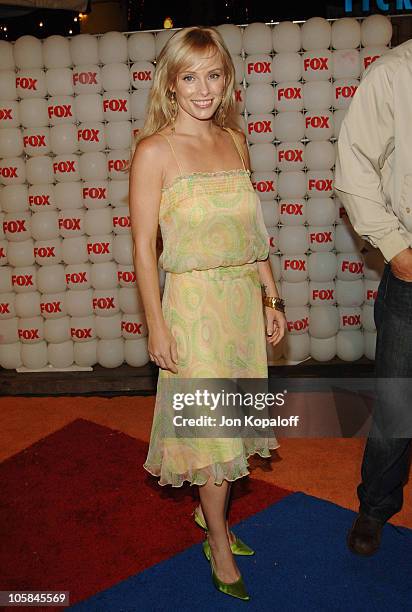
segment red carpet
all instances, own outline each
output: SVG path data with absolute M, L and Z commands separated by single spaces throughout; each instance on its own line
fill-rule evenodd
M 3 499 L 0 508 L 1 541 L 0 564 L 3 576 L 0 590 L 69 590 L 71 603 L 83 599 L 183 550 L 201 539 L 201 531 L 193 525 L 190 514 L 194 506 L 193 489 L 188 486 L 178 489 L 159 487 L 155 478 L 149 476 L 142 467 L 148 445 L 124 434 L 79 418 L 67 426 L 0 464 L 0 487 Z M 290 492 L 252 478 L 235 483 L 231 519 L 236 522 L 274 503 Z

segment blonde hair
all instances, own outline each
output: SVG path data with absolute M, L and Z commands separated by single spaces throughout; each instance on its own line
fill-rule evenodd
M 222 100 L 211 121 L 220 127 L 229 127 L 240 130 L 234 99 L 235 71 L 231 56 L 219 32 L 213 28 L 193 26 L 185 28 L 178 31 L 169 39 L 163 48 L 157 60 L 153 84 L 149 95 L 146 119 L 143 127 L 135 137 L 133 151 L 141 140 L 171 125 L 173 121 L 173 113 L 171 99 L 171 87 L 174 87 L 179 73 L 192 64 L 194 54 L 208 50 L 217 50 L 222 59 L 225 84 Z

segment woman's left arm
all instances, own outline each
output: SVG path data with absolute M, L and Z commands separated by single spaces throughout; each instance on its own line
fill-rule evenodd
M 285 315 L 280 311 L 270 307 L 265 307 L 267 341 L 274 345 L 278 344 L 283 337 L 286 331 L 286 322 Z M 261 286 L 264 291 L 265 295 L 272 297 L 279 297 L 272 271 L 269 258 L 265 260 L 257 262 L 258 269 Z M 242 151 L 246 166 L 250 171 L 250 161 L 247 143 L 244 133 L 239 131 L 241 138 Z

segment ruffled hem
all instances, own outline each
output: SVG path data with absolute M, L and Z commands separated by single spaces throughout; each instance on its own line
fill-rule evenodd
M 231 482 L 250 474 L 248 460 L 250 456 L 257 454 L 263 458 L 267 458 L 271 457 L 270 451 L 279 448 L 279 443 L 275 440 L 269 442 L 266 440 L 265 448 L 255 448 L 249 451 L 245 449 L 245 453 L 225 463 L 214 463 L 199 469 L 188 470 L 182 474 L 177 474 L 170 471 L 162 464 L 153 466 L 146 462 L 143 466 L 145 470 L 155 477 L 160 477 L 158 484 L 162 486 L 170 485 L 176 488 L 183 486 L 184 482 L 188 482 L 192 485 L 202 486 L 212 477 L 215 485 L 221 485 L 224 480 Z

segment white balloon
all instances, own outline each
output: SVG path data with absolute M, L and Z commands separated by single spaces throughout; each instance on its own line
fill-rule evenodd
M 113 261 L 109 261 L 111 262 L 95 263 L 91 264 L 91 282 L 94 289 L 106 291 L 117 287 L 118 283 L 117 276 L 117 264 Z M 105 312 L 104 316 L 109 316 L 110 313 Z M 97 312 L 94 314 L 103 314 Z
M 129 340 L 125 340 L 124 346 L 124 350 L 125 360 L 127 364 L 133 367 L 141 367 L 147 364 L 149 360 L 149 357 L 147 349 L 147 338 L 138 338 L 140 339 Z
M 60 238 L 51 239 L 42 241 L 37 241 L 33 249 L 36 261 L 39 265 L 48 267 L 59 264 L 62 260 L 62 242 Z
M 11 344 L 18 341 L 19 339 L 18 329 L 19 319 L 15 317 L 4 320 L 0 320 L 0 345 L 5 344 Z
M 35 263 L 34 248 L 34 243 L 32 239 L 27 240 L 22 242 L 7 242 L 7 253 L 8 261 L 9 265 L 17 267 L 30 266 Z
M 299 171 L 304 169 L 306 160 L 306 146 L 300 142 L 283 142 L 278 145 L 276 152 L 277 168 L 282 171 Z
M 362 315 L 361 313 L 362 326 L 364 330 L 372 332 L 376 330 L 374 318 L 374 306 L 369 305 L 365 303 L 362 307 Z
M 59 234 L 58 215 L 57 211 L 46 211 L 48 212 L 34 213 L 31 217 L 31 230 L 34 240 L 47 240 L 57 238 Z
M 80 264 L 73 264 L 65 266 L 64 276 L 67 289 L 76 290 L 90 289 L 91 285 L 91 263 L 82 263 Z
M 309 289 L 307 281 L 297 282 L 296 283 L 290 282 L 282 281 L 281 286 L 281 295 L 288 307 L 305 306 L 308 304 L 309 298 Z
M 143 312 L 131 315 L 125 314 L 122 315 L 121 329 L 123 338 L 127 340 L 136 339 L 146 337 L 148 333 L 146 320 L 145 316 Z
M 69 183 L 57 183 L 55 186 L 55 190 L 56 204 L 58 208 L 62 210 L 66 208 L 81 208 L 83 204 L 82 182 L 71 182 Z
M 120 310 L 118 288 L 111 288 L 109 289 L 100 289 L 94 290 L 92 302 L 94 314 L 103 317 L 109 317 L 115 314 L 117 314 Z
M 148 102 L 150 94 L 150 89 L 139 89 L 134 91 L 131 95 L 130 102 L 131 116 L 135 119 L 141 119 L 145 118 L 147 112 Z M 107 117 L 108 120 L 121 120 L 130 118 L 130 113 L 126 116 L 122 116 L 121 114 L 113 112 L 110 116 Z
M 363 280 L 359 279 L 360 280 L 353 280 L 349 281 L 337 280 L 336 283 L 336 296 L 338 304 L 342 306 L 359 306 L 363 303 L 364 291 L 364 287 Z
M 321 339 L 326 339 L 337 334 L 339 327 L 339 316 L 338 309 L 332 305 L 316 305 L 311 307 L 310 312 L 309 332 L 311 336 Z
M 74 359 L 74 354 L 73 343 L 71 340 L 67 340 L 67 341 L 59 343 L 52 343 L 48 344 L 48 360 L 51 365 L 55 368 L 66 368 L 70 367 L 73 363 Z
M 3 185 L 22 184 L 26 181 L 26 166 L 23 158 L 19 157 L 0 159 L 0 181 Z M 27 165 L 30 161 L 32 160 L 28 160 Z
M 118 264 L 117 269 L 117 278 L 119 283 L 121 287 L 136 287 L 136 276 L 133 265 L 124 265 Z
M 155 59 L 156 55 L 155 40 L 154 34 L 147 32 L 137 32 L 130 35 L 127 41 L 128 51 L 128 55 L 131 61 L 147 60 L 151 61 Z M 160 32 L 163 34 L 173 34 L 173 32 Z
M 84 225 L 86 233 L 90 236 L 96 234 L 109 234 L 112 230 L 112 211 L 110 207 L 100 209 L 90 209 L 86 211 L 85 217 L 85 221 Z M 113 212 L 117 209 L 113 209 Z
M 116 122 L 110 122 L 105 125 L 107 147 L 111 149 L 129 149 L 131 145 L 132 139 L 132 127 L 130 121 L 120 121 Z
M 360 50 L 360 57 L 362 72 L 363 72 L 375 61 L 384 54 L 389 51 L 388 47 L 382 45 L 378 46 L 369 47 L 369 46 L 365 47 Z
M 155 69 L 154 65 L 148 61 L 138 61 L 131 66 L 130 71 L 130 82 L 134 88 L 144 88 L 142 89 L 152 88 Z M 119 84 L 112 89 L 127 89 L 129 85 L 128 82 L 126 85 L 122 84 Z
M 377 14 L 366 17 L 362 22 L 361 27 L 361 42 L 363 47 L 382 45 L 386 46 L 390 43 L 392 36 L 392 24 L 389 18 L 382 15 Z
M 6 185 L 0 193 L 0 208 L 5 212 L 13 212 L 26 211 L 28 208 L 28 192 L 27 185 L 19 184 L 21 185 Z M 4 229 L 2 225 L 0 229 Z
M 79 122 L 91 122 L 95 121 L 100 122 L 104 120 L 102 96 L 96 93 L 90 94 L 82 94 L 75 97 L 75 103 L 74 101 L 76 115 Z
M 174 32 L 171 30 L 162 30 L 164 31 L 157 32 L 156 35 L 155 42 L 156 56 L 158 57 L 163 47 L 172 36 L 173 36 Z
M 70 318 L 67 316 L 56 319 L 46 319 L 44 323 L 44 337 L 47 342 L 54 343 L 61 343 L 66 341 L 70 339 Z
M 254 54 L 248 56 L 245 61 L 245 78 L 247 83 L 270 83 L 274 81 L 272 70 L 272 56 L 265 54 Z
M 307 172 L 307 192 L 310 197 L 323 198 L 328 198 L 333 195 L 334 189 L 333 185 L 334 175 L 331 170 L 311 170 Z
M 82 65 L 76 65 L 73 69 L 73 82 L 75 95 L 99 93 L 102 91 L 102 78 L 99 66 L 95 64 L 84 64 Z
M 41 294 L 40 305 L 40 309 L 42 316 L 46 319 L 57 319 L 67 315 L 66 298 L 68 292 Z
M 297 81 L 288 81 L 276 85 L 275 90 L 275 109 L 278 111 L 301 111 L 303 108 L 303 84 Z
M 112 208 L 111 229 L 110 227 L 109 231 L 114 231 L 115 234 L 129 234 L 131 225 L 129 208 L 125 206 L 126 207 L 116 207 Z M 107 211 L 110 213 L 110 210 Z
M 124 341 L 121 337 L 117 339 L 112 339 L 108 340 L 102 339 L 98 340 L 97 345 L 97 353 L 98 363 L 102 366 L 108 368 L 113 368 L 118 367 L 124 362 Z
M 281 172 L 278 177 L 278 193 L 281 199 L 297 199 L 304 198 L 307 190 L 306 185 L 306 174 L 302 171 L 297 171 L 295 172 Z
M 2 40 L 0 43 L 0 70 L 14 70 L 15 66 L 13 55 L 13 45 L 9 42 Z
M 30 184 L 35 185 L 54 183 L 54 176 L 52 158 L 48 156 L 39 156 L 33 157 L 27 160 L 26 165 L 27 180 Z
M 47 112 L 51 125 L 57 125 L 63 123 L 74 123 L 77 118 L 75 110 L 75 97 L 68 95 L 62 95 L 50 97 L 47 103 Z
M 119 32 L 111 31 L 104 34 L 99 38 L 98 45 L 99 58 L 101 63 L 106 64 L 110 62 L 126 62 L 128 58 L 127 40 L 124 34 Z
M 44 340 L 35 344 L 21 344 L 21 358 L 23 365 L 27 368 L 35 370 L 45 368 L 48 362 L 47 349 L 47 344 Z
M 338 109 L 333 112 L 334 121 L 334 131 L 333 136 L 338 139 L 343 119 L 344 119 L 346 113 L 346 109 Z
M 96 316 L 95 319 L 96 333 L 98 338 L 107 340 L 111 339 L 120 338 L 122 335 L 121 327 L 122 315 L 119 311 L 119 313 L 109 316 Z
M 113 242 L 114 242 L 112 234 L 106 234 L 100 235 L 87 236 L 87 250 L 88 256 L 90 261 L 95 263 L 111 261 L 113 258 L 113 251 L 114 253 Z
M 245 77 L 245 62 L 241 56 L 239 55 L 233 55 L 232 58 L 235 70 L 235 82 L 239 84 L 241 84 L 243 81 Z M 244 89 L 243 86 L 242 89 Z
M 62 36 L 55 35 L 47 37 L 43 42 L 43 49 L 44 63 L 47 68 L 64 68 L 70 66 L 72 62 L 70 52 L 70 47 L 69 40 Z
M 103 123 L 95 122 L 88 123 L 82 123 L 78 126 L 77 133 L 77 139 L 79 148 L 82 152 L 99 151 L 103 151 L 106 147 L 106 143 L 105 128 Z
M 258 115 L 249 115 L 247 122 L 247 130 L 249 143 L 264 143 L 271 142 L 274 138 L 274 124 L 278 115 L 275 117 L 271 114 L 262 114 Z
M 0 266 L 5 266 L 8 262 L 9 264 L 8 255 L 8 249 L 9 245 L 8 241 L 4 240 L 0 240 Z M 1 223 L 1 218 L 2 216 L 0 213 L 0 221 Z
M 12 282 L 12 269 L 9 267 L 0 267 L 0 294 L 4 293 L 8 293 L 12 291 L 13 287 Z
M 103 107 L 104 119 L 107 121 L 120 121 L 129 120 L 131 117 L 131 101 L 128 91 L 121 90 L 123 91 L 115 91 L 105 92 L 103 95 Z M 148 95 L 148 90 L 140 90 L 133 92 L 132 99 L 135 99 L 135 96 L 142 97 Z M 135 113 L 133 116 L 136 118 L 138 117 Z M 145 113 L 142 109 L 143 117 Z
M 90 34 L 80 34 L 73 37 L 70 41 L 70 51 L 73 63 L 73 64 L 78 65 L 86 64 L 88 62 L 95 64 L 99 63 L 98 46 L 98 39 L 94 36 Z
M 73 317 L 87 317 L 93 314 L 93 310 L 92 299 L 93 293 L 92 289 L 86 289 L 81 291 L 74 290 L 70 290 L 66 291 L 66 306 L 68 314 Z
M 319 282 L 315 281 L 310 281 L 309 286 L 309 302 L 312 306 L 327 305 L 333 305 L 336 301 L 336 290 L 334 281 L 323 281 Z
M 41 293 L 59 293 L 65 291 L 66 287 L 64 266 L 59 264 L 43 267 L 39 267 L 37 274 L 37 280 L 38 288 Z
M 363 277 L 363 270 L 364 264 L 362 256 L 360 253 L 355 253 L 337 253 L 338 273 L 338 278 L 342 280 L 356 280 Z
M 15 127 L 18 127 L 20 124 L 20 102 L 13 100 L 8 100 L 2 99 L 0 102 L 0 129 Z M 0 84 L 1 82 L 1 75 L 0 77 Z
M 65 238 L 70 238 L 70 237 L 83 235 L 85 232 L 85 211 L 82 209 L 65 209 L 58 214 L 58 224 L 60 235 Z
M 17 96 L 16 81 L 16 76 L 14 70 L 0 70 L 0 86 L 1 98 L 4 100 L 16 100 Z
M 56 210 L 56 196 L 54 186 L 50 182 L 49 184 L 39 185 L 30 185 L 28 192 L 28 201 L 31 212 L 39 212 L 51 210 Z
M 289 334 L 285 339 L 283 350 L 283 354 L 286 359 L 291 362 L 297 362 L 302 361 L 308 358 L 310 354 L 310 339 L 309 334 L 306 333 L 298 335 L 293 335 Z
M 274 117 L 272 130 L 277 140 L 284 142 L 293 142 L 301 140 L 304 136 L 305 130 L 304 115 L 300 112 L 290 111 L 292 112 L 280 112 Z M 273 135 L 270 136 L 273 140 Z
M 286 227 L 280 227 L 279 236 L 279 249 L 282 254 L 289 255 L 296 253 L 302 253 L 306 251 L 308 247 L 307 236 L 307 228 L 304 226 Z
M 127 90 L 129 87 L 129 69 L 126 64 L 117 62 L 112 62 L 103 66 L 101 70 L 102 83 L 105 91 L 120 90 Z
M 335 81 L 333 85 L 333 105 L 335 109 L 347 109 L 349 106 L 355 94 L 359 84 L 359 81 L 356 79 L 341 79 Z
M 314 252 L 309 256 L 308 263 L 309 277 L 311 281 L 321 282 L 330 281 L 335 278 L 337 270 L 337 261 L 336 254 L 332 252 Z
M 77 137 L 77 127 L 73 124 L 58 124 L 60 125 L 53 126 L 50 131 L 50 142 L 52 151 L 57 155 L 70 154 L 75 152 L 78 150 Z
M 334 49 L 355 49 L 360 46 L 361 32 L 360 24 L 357 19 L 348 17 L 346 18 L 337 19 L 332 25 L 331 32 L 331 41 Z
M 84 181 L 81 192 L 84 206 L 89 209 L 101 209 L 107 207 L 110 200 L 114 206 L 116 204 L 116 200 L 110 197 L 110 186 L 113 184 L 105 180 L 100 181 Z M 128 190 L 127 192 L 127 199 L 128 197 Z M 116 186 L 117 182 L 114 183 Z M 127 185 L 128 181 L 126 181 Z
M 272 71 L 274 82 L 280 83 L 290 81 L 299 81 L 302 76 L 302 60 L 300 54 L 295 52 L 279 52 L 273 57 L 272 64 Z
M 88 343 L 92 340 L 96 338 L 95 319 L 95 315 L 90 315 L 88 316 L 73 316 L 70 320 L 70 333 L 72 340 L 76 343 Z M 85 292 L 78 292 L 79 294 L 83 294 Z
M 312 252 L 319 252 L 330 251 L 334 248 L 335 244 L 335 226 L 308 226 L 308 237 L 309 247 Z
M 31 236 L 31 214 L 27 211 L 20 211 L 15 213 L 8 213 L 4 215 L 3 228 L 6 239 L 13 242 L 20 242 L 27 241 Z
M 303 97 L 305 109 L 309 111 L 326 110 L 331 107 L 334 99 L 333 96 L 333 85 L 327 80 L 325 81 L 316 81 L 306 82 L 303 86 Z
M 22 99 L 19 103 L 19 115 L 21 119 L 21 123 L 24 127 L 29 128 L 45 127 L 49 124 L 48 107 L 48 101 L 41 99 Z
M 114 151 L 110 151 L 107 156 L 107 165 L 109 174 L 109 178 L 113 180 L 123 180 L 128 177 L 128 173 L 130 161 L 130 150 L 116 150 Z
M 300 282 L 306 280 L 308 275 L 308 260 L 307 255 L 303 254 L 282 255 L 280 265 L 282 279 L 292 282 Z
M 15 43 L 13 51 L 14 53 L 14 59 L 17 67 L 22 68 L 41 68 L 43 65 L 43 56 L 42 43 L 37 37 L 26 35 L 18 38 Z
M 329 338 L 321 338 L 323 339 L 312 337 L 310 339 L 310 354 L 313 359 L 320 362 L 329 361 L 335 357 L 336 353 L 336 336 L 333 336 Z
M 273 45 L 274 50 L 278 53 L 285 52 L 298 52 L 301 48 L 301 31 L 299 25 L 288 21 L 285 21 L 275 25 L 272 31 Z
M 44 338 L 44 322 L 42 316 L 34 316 L 36 317 L 24 318 L 18 318 L 18 336 L 21 342 L 25 344 L 33 344 L 41 342 Z
M 279 250 L 279 229 L 276 225 L 275 227 L 267 227 L 267 231 L 269 239 L 269 252 L 270 254 L 274 254 L 278 252 Z
M 337 356 L 344 361 L 354 361 L 361 358 L 363 354 L 364 348 L 363 334 L 360 330 L 348 331 L 344 331 L 340 330 L 337 335 Z
M 108 195 L 110 203 L 114 206 L 124 206 L 128 205 L 129 197 L 129 183 L 127 179 L 122 181 L 111 181 L 108 186 Z
M 325 141 L 332 137 L 334 132 L 334 124 L 333 113 L 327 110 L 315 110 L 305 113 L 304 120 L 302 117 L 302 122 L 304 126 L 304 134 L 310 141 Z
M 50 129 L 47 127 L 41 127 L 39 128 L 28 128 L 23 131 L 23 137 L 24 151 L 26 154 L 31 156 L 46 155 L 51 152 Z
M 102 152 L 89 152 L 81 154 L 80 158 L 80 174 L 82 179 L 86 181 L 94 181 L 105 180 L 108 175 L 106 155 Z
M 364 331 L 363 336 L 364 334 L 364 353 L 367 358 L 373 360 L 375 359 L 376 345 L 376 332 Z
M 339 313 L 339 317 L 340 327 L 341 330 L 351 330 L 360 329 L 361 325 L 361 309 L 358 307 L 344 307 L 340 306 L 338 309 Z
M 74 91 L 73 82 L 73 71 L 69 68 L 53 68 L 46 71 L 46 84 L 48 92 L 51 96 L 60 96 L 73 95 Z
M 270 53 L 272 50 L 272 33 L 270 27 L 263 23 L 254 22 L 248 25 L 243 32 L 243 49 L 247 54 L 266 53 Z
M 9 319 L 16 317 L 16 310 L 15 306 L 16 294 L 12 292 L 7 292 L 9 293 L 4 293 L 0 294 L 0 320 Z
M 331 170 L 335 163 L 336 154 L 335 147 L 330 141 L 307 142 L 305 154 L 305 159 L 306 165 L 309 170 Z
M 121 311 L 126 314 L 136 314 L 143 311 L 143 305 L 139 294 L 136 288 L 122 287 L 119 290 L 119 302 Z
M 319 50 L 307 51 L 302 56 L 302 77 L 307 81 L 315 81 L 328 80 L 332 75 L 332 53 L 327 49 L 317 49 Z
M 252 144 L 249 150 L 252 170 L 258 172 L 270 172 L 276 169 L 276 148 L 274 144 L 270 143 L 259 143 L 257 144 Z
M 8 128 L 0 130 L 0 157 L 17 157 L 23 154 L 23 138 L 20 129 L 16 127 L 17 128 Z
M 307 20 L 302 26 L 301 30 L 302 48 L 306 50 L 311 50 L 329 48 L 331 40 L 331 27 L 329 23 L 326 19 L 319 17 L 314 17 Z
M 303 225 L 306 221 L 306 200 L 294 198 L 291 198 L 286 200 L 281 200 L 279 203 L 279 219 L 282 224 L 288 226 L 294 226 Z
M 5 344 L 0 344 L 0 366 L 5 369 L 14 369 L 18 368 L 22 365 L 21 354 L 21 343 L 16 341 L 15 343 Z
M 259 197 L 261 201 L 271 200 L 276 197 L 277 191 L 277 176 L 275 172 L 268 172 L 262 173 L 254 172 L 251 177 L 252 184 Z
M 359 51 L 356 49 L 343 49 L 333 52 L 333 75 L 334 79 L 354 79 L 359 77 L 361 72 L 361 64 Z
M 81 237 L 68 238 L 64 239 L 62 246 L 63 261 L 68 264 L 75 264 L 86 263 L 88 260 L 87 245 L 86 236 L 79 236 Z
M 113 239 L 113 254 L 114 258 L 117 263 L 125 265 L 133 263 L 132 246 L 132 240 L 131 235 L 116 235 Z
M 363 241 L 354 231 L 351 225 L 344 223 L 336 226 L 336 232 L 335 245 L 338 252 L 356 252 L 362 248 Z
M 41 69 L 33 68 L 30 69 L 26 68 L 18 72 L 16 78 L 16 91 L 18 96 L 23 99 L 44 98 L 47 93 L 47 88 L 45 72 Z
M 82 343 L 74 343 L 74 359 L 76 364 L 82 367 L 91 367 L 97 363 L 97 340 L 93 340 L 89 341 L 86 341 Z
M 275 102 L 274 95 L 274 90 L 272 85 L 268 83 L 253 83 L 248 86 L 245 93 L 245 104 L 249 113 L 256 114 L 265 114 L 273 112 Z
M 53 169 L 55 180 L 59 182 L 75 182 L 80 180 L 80 173 L 81 173 L 79 156 L 76 154 L 63 154 L 55 157 L 53 161 Z

